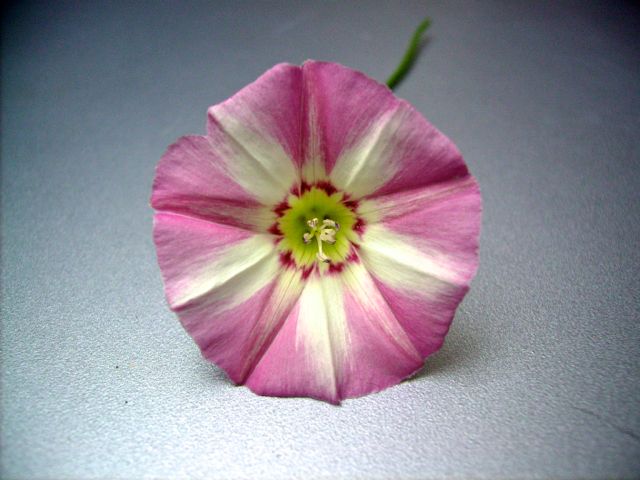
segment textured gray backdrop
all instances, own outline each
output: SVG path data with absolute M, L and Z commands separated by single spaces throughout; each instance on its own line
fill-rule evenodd
M 479 477 L 637 477 L 640 471 L 640 189 L 639 172 L 640 89 L 639 10 L 629 4 L 532 2 L 339 2 L 132 2 L 23 3 L 3 11 L 2 68 L 2 367 L 1 477 L 5 478 L 276 477 Z M 411 31 L 426 13 L 434 19 L 428 43 L 411 76 L 396 90 L 457 143 L 482 187 L 485 207 L 479 273 L 455 320 L 443 350 L 429 360 L 420 376 L 389 390 L 335 407 L 314 400 L 262 398 L 231 384 L 220 370 L 206 362 L 166 306 L 151 236 L 150 190 L 155 164 L 167 146 L 182 134 L 204 132 L 206 107 L 223 100 L 279 61 L 299 63 L 308 58 L 337 61 L 384 80 L 399 59 Z

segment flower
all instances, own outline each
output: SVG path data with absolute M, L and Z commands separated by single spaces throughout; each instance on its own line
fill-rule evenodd
M 481 202 L 478 186 L 453 143 L 421 116 L 410 104 L 395 97 L 389 89 L 359 72 L 334 63 L 307 61 L 301 66 L 278 64 L 226 101 L 208 109 L 207 136 L 184 136 L 168 148 L 158 165 L 153 186 L 154 238 L 168 302 L 206 358 L 221 367 L 236 384 L 245 384 L 258 395 L 307 396 L 333 403 L 386 388 L 419 371 L 426 357 L 440 349 L 455 312 L 477 268 Z

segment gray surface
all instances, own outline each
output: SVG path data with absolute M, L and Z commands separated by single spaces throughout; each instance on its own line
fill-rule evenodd
M 538 2 L 347 4 L 338 3 L 246 4 L 145 3 L 24 5 L 5 11 L 2 44 L 2 478 L 279 477 L 637 477 L 640 471 L 640 315 L 639 74 L 638 11 L 629 6 L 565 5 Z M 458 144 L 482 187 L 485 207 L 480 271 L 458 313 L 443 351 L 428 360 L 422 375 L 389 390 L 335 407 L 314 400 L 263 398 L 231 385 L 218 368 L 206 363 L 165 304 L 151 236 L 150 188 L 155 164 L 167 145 L 183 134 L 204 132 L 206 106 L 223 100 L 277 62 L 314 58 L 341 62 L 384 80 L 402 53 L 408 34 L 426 12 L 434 19 L 429 42 L 411 77 L 397 90 Z

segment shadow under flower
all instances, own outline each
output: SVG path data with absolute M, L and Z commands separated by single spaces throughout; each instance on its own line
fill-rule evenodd
M 224 371 L 224 370 L 213 363 L 209 362 L 201 356 L 197 355 L 198 358 L 193 362 L 193 369 L 195 372 L 197 377 L 201 382 L 210 384 L 230 386 L 235 386 L 235 385 Z
M 470 333 L 469 329 L 465 329 L 465 316 L 463 312 L 459 311 L 441 349 L 436 353 L 426 359 L 424 367 L 406 381 L 412 381 L 427 377 L 435 377 L 449 375 L 457 373 L 469 367 L 478 358 L 479 350 L 477 345 Z

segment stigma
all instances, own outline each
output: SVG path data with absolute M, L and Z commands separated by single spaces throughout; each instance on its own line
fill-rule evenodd
M 338 223 L 330 219 L 324 219 L 320 225 L 318 218 L 314 218 L 306 222 L 311 231 L 304 233 L 303 238 L 304 243 L 307 244 L 311 243 L 315 237 L 318 247 L 318 252 L 315 254 L 318 260 L 324 263 L 329 263 L 330 259 L 323 251 L 323 242 L 333 246 L 336 242 L 336 234 L 340 227 Z

